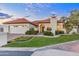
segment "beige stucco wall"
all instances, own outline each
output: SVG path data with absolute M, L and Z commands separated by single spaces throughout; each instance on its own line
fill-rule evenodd
M 31 28 L 35 28 L 33 29 L 37 31 L 38 29 L 38 27 L 31 24 L 29 24 L 30 29 Z
M 28 24 L 4 24 L 4 32 L 11 33 L 16 33 L 21 34 L 25 34 L 25 32 L 29 30 L 31 28 L 31 24 L 27 23 Z M 17 26 L 17 27 L 16 28 L 16 26 Z
M 39 26 L 42 24 L 44 25 L 44 32 L 45 30 L 46 32 L 47 28 L 51 28 L 51 24 L 49 23 L 40 23 Z M 57 26 L 57 30 L 61 31 L 65 28 L 63 27 L 64 23 L 58 23 Z M 40 31 L 40 26 L 39 28 L 39 33 Z
M 40 23 L 39 26 L 39 32 L 41 32 L 41 28 L 40 25 L 42 24 L 44 27 L 44 32 L 45 30 L 46 32 L 47 28 L 51 28 L 51 24 L 49 23 Z
M 51 24 L 49 23 L 45 23 L 44 25 L 45 27 L 44 29 L 46 32 L 47 28 L 51 28 Z
M 62 31 L 64 29 L 63 25 L 65 24 L 63 23 L 58 23 L 57 25 L 57 29 L 58 31 Z
M 7 33 L 0 32 L 0 47 L 7 44 Z

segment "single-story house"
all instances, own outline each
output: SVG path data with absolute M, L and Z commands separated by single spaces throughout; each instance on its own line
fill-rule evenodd
M 10 33 L 14 33 L 23 34 L 31 28 L 34 28 L 36 30 L 38 29 L 36 27 L 38 26 L 28 20 L 24 18 L 18 18 L 16 19 L 15 19 L 11 21 L 5 22 L 3 23 L 4 27 L 4 32 Z
M 35 21 L 31 22 L 29 20 L 25 18 L 18 18 L 16 19 L 15 19 L 11 21 L 5 22 L 3 23 L 4 27 L 4 32 L 10 33 L 14 33 L 23 34 L 30 29 L 33 28 L 36 30 L 40 31 L 38 32 L 40 33 L 44 31 L 51 31 L 52 28 L 51 23 L 51 19 L 49 18 L 42 20 Z M 55 30 L 62 31 L 64 27 L 64 26 L 63 22 L 59 21 L 57 21 L 57 27 L 56 25 L 57 29 Z M 57 20 L 55 17 L 53 18 Z M 52 19 L 52 21 L 53 21 L 53 20 Z

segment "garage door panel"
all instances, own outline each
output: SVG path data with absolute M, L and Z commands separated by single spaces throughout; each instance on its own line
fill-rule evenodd
M 14 33 L 23 34 L 28 30 L 30 29 L 26 27 L 11 27 L 10 33 Z

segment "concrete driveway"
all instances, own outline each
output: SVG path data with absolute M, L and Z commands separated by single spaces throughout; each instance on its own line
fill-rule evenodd
M 16 38 L 22 36 L 24 36 L 29 37 L 27 36 L 31 37 L 29 36 L 38 37 L 49 37 L 50 38 L 59 37 L 60 35 L 53 36 L 49 36 L 41 35 L 31 35 L 19 34 L 15 34 L 9 33 L 11 34 L 7 34 L 7 37 L 8 41 L 9 41 Z
M 18 37 L 23 36 L 25 35 L 23 34 L 7 34 L 7 40 L 9 41 Z
M 79 53 L 79 41 L 74 41 L 76 42 L 72 42 L 67 44 L 60 45 L 53 48 L 56 49 L 62 50 L 75 52 Z
M 40 49 L 39 49 L 32 54 L 32 56 L 79 56 L 79 40 L 75 40 L 77 41 L 74 41 L 63 43 L 58 44 L 49 46 L 43 47 Z

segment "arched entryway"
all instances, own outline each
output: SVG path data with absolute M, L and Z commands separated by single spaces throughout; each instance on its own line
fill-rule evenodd
M 39 28 L 40 30 L 39 31 L 40 33 L 44 32 L 44 24 L 40 24 Z

